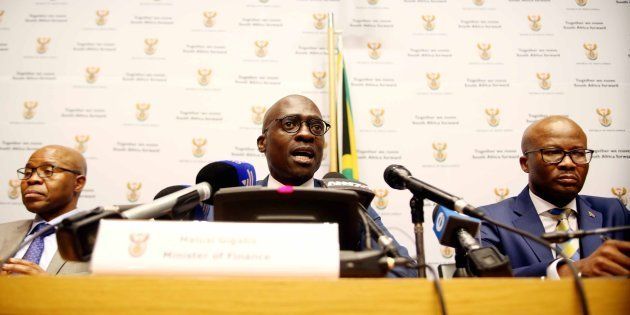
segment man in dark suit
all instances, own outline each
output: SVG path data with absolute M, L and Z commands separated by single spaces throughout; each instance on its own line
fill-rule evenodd
M 260 152 L 265 154 L 270 172 L 269 176 L 256 184 L 275 188 L 285 185 L 304 187 L 322 187 L 322 181 L 313 178 L 315 172 L 319 169 L 323 155 L 324 137 L 330 126 L 322 120 L 321 114 L 314 102 L 304 96 L 296 95 L 289 95 L 276 102 L 266 113 L 264 119 L 262 133 L 257 140 L 257 145 Z M 415 270 L 408 268 L 398 267 L 390 272 L 389 276 L 400 277 L 415 277 L 417 274 Z M 393 239 L 393 237 L 384 226 L 379 216 L 370 206 L 367 213 L 384 232 Z M 394 240 L 399 252 L 405 257 L 409 257 L 407 250 Z M 378 246 L 374 243 L 373 249 Z
M 76 208 L 79 196 L 85 185 L 87 168 L 85 160 L 79 152 L 70 148 L 56 145 L 50 145 L 37 150 L 32 154 L 25 167 L 18 170 L 18 176 L 21 180 L 21 188 L 22 200 L 27 210 L 35 214 L 35 219 L 25 220 L 0 224 L 0 258 L 7 255 L 28 236 L 42 229 L 48 225 L 52 225 L 77 212 Z M 57 246 L 54 229 L 36 238 L 18 252 L 3 265 L 0 274 L 25 274 L 29 275 L 46 274 L 58 275 L 84 273 L 88 273 L 88 263 L 69 262 L 62 259 L 57 250 Z
M 536 235 L 540 235 L 546 232 L 563 231 L 580 229 L 587 230 L 604 227 L 621 226 L 630 224 L 630 213 L 618 199 L 578 195 L 585 181 L 593 151 L 587 148 L 587 138 L 583 130 L 574 121 L 562 116 L 551 116 L 533 123 L 524 132 L 521 145 L 523 155 L 520 159 L 521 169 L 529 175 L 529 185 L 517 196 L 482 208 L 490 217 Z M 630 275 L 630 245 L 628 233 L 618 232 L 603 237 L 596 235 L 575 239 L 556 245 L 570 257 L 583 276 Z M 481 230 L 482 244 L 493 245 L 509 257 L 515 276 L 547 276 L 554 278 L 571 275 L 568 265 L 562 263 L 551 250 L 531 240 L 485 223 Z

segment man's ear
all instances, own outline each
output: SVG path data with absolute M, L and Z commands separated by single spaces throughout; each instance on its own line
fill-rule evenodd
M 85 187 L 86 181 L 86 176 L 84 175 L 77 175 L 77 179 L 76 177 L 74 188 L 73 191 L 77 193 L 80 193 L 83 189 Z
M 525 173 L 529 173 L 529 168 L 527 164 L 528 159 L 527 156 L 521 156 L 519 159 L 519 161 L 521 168 Z
M 257 145 L 259 152 L 264 153 L 265 153 L 266 149 L 266 136 L 264 135 L 260 135 L 257 139 Z

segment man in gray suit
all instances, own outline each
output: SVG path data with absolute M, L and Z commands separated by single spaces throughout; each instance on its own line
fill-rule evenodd
M 21 180 L 21 188 L 22 200 L 27 210 L 35 214 L 35 219 L 0 224 L 0 258 L 10 254 L 12 250 L 28 236 L 50 225 L 56 224 L 65 218 L 79 212 L 76 208 L 79 196 L 85 185 L 87 168 L 85 159 L 79 152 L 73 149 L 57 145 L 49 145 L 39 149 L 32 154 L 25 167 L 18 170 L 18 176 Z M 19 274 L 34 275 L 49 274 L 54 275 L 88 273 L 88 264 L 64 261 L 59 254 L 54 229 L 34 239 L 19 251 L 3 265 L 0 274 Z

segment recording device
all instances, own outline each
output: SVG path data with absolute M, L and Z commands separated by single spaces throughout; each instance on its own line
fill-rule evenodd
M 464 253 L 470 273 L 477 276 L 484 277 L 511 277 L 512 273 L 508 258 L 504 256 L 493 247 L 482 247 L 477 240 L 472 236 L 477 234 L 481 224 L 480 220 L 464 215 L 458 213 L 443 206 L 437 205 L 434 209 L 432 217 L 433 217 L 434 225 L 433 229 L 441 245 L 453 247 L 457 249 L 463 249 L 463 251 L 457 251 L 460 257 L 456 257 L 456 275 L 463 276 L 468 274 L 467 270 L 461 270 L 463 260 L 460 254 Z
M 574 238 L 580 238 L 585 237 L 591 235 L 604 234 L 626 230 L 630 230 L 630 225 L 625 225 L 627 226 L 623 226 L 604 228 L 599 228 L 591 230 L 582 230 L 559 232 L 555 232 L 545 233 L 541 235 L 542 238 L 552 243 L 562 243 Z
M 185 188 L 163 196 L 149 203 L 133 207 L 125 211 L 121 209 L 97 208 L 89 212 L 68 218 L 63 220 L 57 230 L 57 241 L 60 254 L 64 259 L 72 261 L 86 261 L 90 260 L 98 229 L 100 219 L 148 219 L 167 216 L 173 213 L 175 217 L 183 216 L 199 205 L 200 202 L 207 200 L 220 188 L 224 188 L 230 185 L 240 186 L 255 183 L 255 171 L 251 164 L 232 161 L 220 161 L 211 163 L 202 168 L 197 176 L 197 185 Z
M 461 213 L 463 213 L 475 218 L 484 219 L 485 214 L 459 197 L 450 194 L 442 190 L 420 180 L 412 176 L 408 169 L 400 165 L 389 165 L 384 172 L 384 178 L 387 184 L 392 188 L 401 190 L 406 189 L 410 190 L 415 195 L 422 198 L 426 198 Z
M 362 211 L 359 212 L 371 233 L 373 239 L 386 251 L 390 253 L 394 257 L 401 257 L 392 239 L 384 233 L 367 212 L 367 208 L 369 206 L 375 195 L 373 191 L 368 186 L 361 182 L 346 178 L 343 174 L 336 172 L 330 172 L 324 176 L 322 180 L 324 187 L 332 189 L 346 190 L 355 192 L 359 197 L 359 201 L 362 207 Z

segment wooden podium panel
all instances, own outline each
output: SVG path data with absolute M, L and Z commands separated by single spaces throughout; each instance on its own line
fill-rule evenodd
M 36 277 L 13 276 L 0 278 L 0 314 L 199 314 L 203 313 L 264 314 L 441 314 L 432 282 L 420 279 L 348 279 L 328 280 L 306 279 L 272 279 L 152 277 L 116 277 L 94 276 Z M 546 281 L 535 279 L 456 279 L 443 281 L 448 314 L 580 314 L 578 300 L 572 280 Z M 584 279 L 591 314 L 630 314 L 630 279 Z

